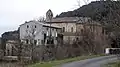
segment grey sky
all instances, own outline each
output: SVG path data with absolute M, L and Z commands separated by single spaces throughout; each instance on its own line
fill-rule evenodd
M 26 21 L 33 20 L 31 19 L 37 18 L 41 16 L 45 16 L 46 11 L 49 9 L 51 9 L 53 12 L 55 17 L 57 15 L 55 14 L 60 14 L 62 12 L 70 11 L 78 8 L 77 4 L 77 0 L 0 0 L 0 37 L 3 32 L 4 32 L 16 30 L 19 26 L 21 24 L 25 22 Z M 80 0 L 81 5 L 85 4 L 84 3 L 84 1 L 82 0 Z M 90 2 L 92 0 L 88 1 Z

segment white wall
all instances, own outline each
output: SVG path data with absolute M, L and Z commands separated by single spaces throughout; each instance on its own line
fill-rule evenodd
M 35 34 L 35 36 L 36 34 L 35 39 L 42 39 L 41 34 L 42 29 L 42 25 L 37 22 L 30 22 L 26 23 L 20 26 L 20 39 L 28 39 L 26 37 L 29 35 L 31 35 L 31 33 L 33 30 L 34 28 L 36 32 Z M 27 24 L 29 27 L 30 28 L 27 28 Z M 35 27 L 36 25 L 36 29 Z
M 20 26 L 20 38 L 21 40 L 28 39 L 29 39 L 28 36 L 30 36 L 33 31 L 34 28 L 35 32 L 36 30 L 34 39 L 37 40 L 37 43 L 39 39 L 40 43 L 43 38 L 44 40 L 44 35 L 42 34 L 43 28 L 42 24 L 38 24 L 41 22 L 37 22 L 35 21 L 33 22 L 29 22 L 24 24 Z M 29 27 L 27 29 L 27 24 Z M 36 25 L 36 29 L 35 27 Z
M 36 32 L 35 33 L 35 38 L 33 39 L 37 40 L 38 43 L 36 44 L 41 44 L 41 40 L 44 40 L 44 33 L 47 34 L 47 30 L 50 35 L 50 28 L 48 27 L 44 27 L 43 25 L 45 25 L 41 23 L 36 21 L 32 21 L 34 22 L 28 22 L 20 26 L 20 39 L 22 40 L 26 39 L 30 39 L 27 37 L 29 34 L 29 37 L 31 33 L 33 30 L 34 28 Z M 51 31 L 53 36 L 54 34 L 54 38 L 56 33 L 57 32 L 55 28 L 51 28 Z M 27 28 L 27 24 L 29 27 L 30 28 Z M 36 29 L 35 27 L 36 25 Z M 46 29 L 48 28 L 48 30 Z

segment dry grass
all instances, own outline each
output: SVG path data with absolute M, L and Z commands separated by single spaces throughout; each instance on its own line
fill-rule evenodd
M 90 56 L 83 56 L 72 58 L 70 58 L 62 60 L 58 60 L 47 62 L 42 62 L 31 65 L 28 67 L 51 67 L 65 63 L 76 61 L 87 59 L 101 56 L 101 55 L 94 55 Z M 102 56 L 103 56 L 104 55 L 102 55 Z
M 120 67 L 120 61 L 116 62 L 115 62 L 107 64 L 106 67 Z

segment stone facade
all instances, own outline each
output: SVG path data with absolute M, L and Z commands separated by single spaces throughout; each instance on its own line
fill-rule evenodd
M 105 34 L 101 32 L 103 31 L 103 28 L 98 22 L 94 21 L 89 18 L 85 17 L 64 17 L 60 18 L 53 18 L 51 22 L 47 22 L 47 23 L 52 25 L 53 26 L 58 26 L 62 28 L 63 39 L 64 43 L 68 43 L 73 44 L 74 40 L 75 42 L 77 38 L 81 39 L 83 35 L 82 34 L 85 30 L 90 29 L 90 31 L 94 31 L 94 34 L 95 38 L 101 35 L 102 34 Z
M 35 41 L 37 42 L 34 44 L 39 45 L 48 44 L 48 40 L 51 35 L 51 38 L 53 42 L 53 44 L 57 44 L 57 39 L 56 39 L 58 34 L 61 32 L 61 28 L 53 26 L 50 26 L 50 24 L 45 24 L 44 22 L 30 21 L 25 23 L 21 25 L 20 26 L 20 39 L 24 42 L 28 44 L 30 44 L 30 40 L 29 42 L 30 38 L 31 38 Z
M 17 55 L 18 51 L 17 53 L 18 48 L 15 46 L 18 46 L 18 41 L 12 40 L 8 40 L 6 43 L 6 50 L 5 55 L 8 56 L 17 56 Z

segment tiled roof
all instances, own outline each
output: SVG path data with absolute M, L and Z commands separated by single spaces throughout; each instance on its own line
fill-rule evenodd
M 49 26 L 51 25 L 49 24 L 44 22 L 32 21 L 27 21 L 29 22 L 25 22 L 25 23 L 20 25 L 20 26 L 26 24 L 26 23 L 30 23 L 31 22 L 40 24 L 47 27 L 51 27 Z M 58 26 L 51 26 L 52 27 L 57 28 L 61 28 Z
M 54 18 L 50 21 L 53 22 L 79 22 L 77 21 L 85 22 L 89 19 L 91 18 L 85 17 L 62 17 L 60 18 Z M 51 22 L 49 21 L 48 21 L 46 22 Z

